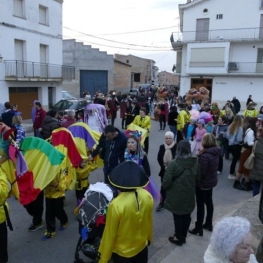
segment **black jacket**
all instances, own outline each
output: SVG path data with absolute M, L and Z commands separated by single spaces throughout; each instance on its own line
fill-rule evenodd
M 176 126 L 177 124 L 177 120 L 178 112 L 176 111 L 171 111 L 170 113 L 169 111 L 168 118 L 168 125 L 171 125 Z
M 43 139 L 46 139 L 50 138 L 51 135 L 53 130 L 54 130 L 60 127 L 60 126 L 57 120 L 49 116 L 46 116 L 42 124 L 42 133 Z
M 163 177 L 165 172 L 165 168 L 164 164 L 163 159 L 165 152 L 165 148 L 164 144 L 162 145 L 160 145 L 159 150 L 157 157 L 158 162 L 161 168 L 160 173 L 159 171 L 159 176 L 162 177 Z M 172 155 L 172 159 L 176 158 L 175 157 L 176 152 L 177 144 L 173 144 L 175 145 L 171 148 Z
M 2 122 L 6 125 L 10 127 L 12 126 L 12 119 L 15 113 L 15 112 L 11 110 L 7 110 L 9 111 L 2 113 Z

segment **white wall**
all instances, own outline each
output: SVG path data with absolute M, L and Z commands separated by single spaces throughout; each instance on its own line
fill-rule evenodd
M 210 30 L 223 29 L 246 28 L 252 28 L 259 27 L 260 23 L 260 16 L 263 12 L 263 10 L 259 8 L 259 0 L 212 0 L 208 1 L 203 1 L 202 3 L 193 5 L 188 5 L 189 7 L 184 10 L 184 16 L 183 31 L 196 31 L 196 19 L 210 18 Z M 216 14 L 223 14 L 223 19 L 216 19 Z M 206 8 L 208 9 L 208 13 L 204 14 L 202 10 Z
M 15 39 L 24 40 L 25 44 L 24 60 L 31 62 L 40 62 L 40 44 L 48 45 L 48 54 L 47 63 L 52 64 L 62 65 L 63 61 L 62 56 L 62 3 L 52 0 L 25 0 L 25 18 L 20 18 L 13 15 L 13 0 L 0 0 L 0 36 L 1 40 L 0 45 L 0 53 L 4 60 L 15 60 L 15 50 L 14 43 Z M 9 99 L 8 87 L 39 87 L 39 98 L 45 107 L 48 103 L 48 96 L 47 87 L 52 86 L 51 83 L 56 87 L 54 94 L 54 103 L 61 98 L 62 90 L 61 83 L 49 82 L 27 82 L 19 81 L 15 82 L 5 81 L 5 68 L 4 63 L 0 63 L 1 102 L 10 100 Z M 39 5 L 42 5 L 48 8 L 48 15 L 49 21 L 48 25 L 39 24 Z M 2 23 L 6 23 L 15 26 L 13 27 L 3 26 Z

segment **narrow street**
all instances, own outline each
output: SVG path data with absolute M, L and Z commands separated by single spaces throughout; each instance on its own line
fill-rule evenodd
M 74 263 L 74 253 L 79 236 L 78 231 L 78 223 L 73 212 L 76 204 L 75 191 L 67 191 L 66 198 L 65 209 L 69 218 L 69 227 L 61 233 L 58 229 L 55 237 L 50 240 L 44 241 L 40 241 L 45 229 L 45 227 L 35 232 L 28 232 L 27 229 L 31 222 L 31 218 L 23 207 L 16 201 L 14 197 L 8 200 L 11 212 L 11 220 L 14 228 L 13 232 L 9 231 L 9 251 L 10 263 L 24 262 L 29 263 Z M 218 185 L 214 190 L 214 204 L 215 206 L 214 219 L 234 209 L 236 205 L 252 196 L 252 192 L 240 191 L 232 189 L 233 181 L 227 178 L 229 170 L 230 160 L 224 162 L 224 169 L 223 173 L 219 175 Z M 154 219 L 154 242 L 149 249 L 149 260 L 169 242 L 168 238 L 174 231 L 172 214 L 165 210 L 158 212 L 153 211 Z M 149 160 L 153 177 L 158 185 L 160 185 L 160 180 L 158 175 L 159 171 L 159 166 L 157 162 L 157 155 L 159 147 L 163 142 L 164 135 L 165 131 L 158 131 L 159 127 L 159 123 L 152 120 L 152 128 L 150 134 Z M 101 169 L 91 172 L 90 179 L 90 183 L 103 180 L 103 174 Z M 116 121 L 116 127 L 121 128 L 121 121 L 118 117 Z M 192 224 L 195 222 L 195 211 L 192 215 Z M 87 262 L 90 261 L 83 255 L 83 259 Z M 156 202 L 155 207 L 158 205 Z M 165 129 L 168 131 L 168 127 Z

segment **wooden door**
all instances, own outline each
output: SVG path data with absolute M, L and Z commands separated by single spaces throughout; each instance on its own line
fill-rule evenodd
M 26 88 L 28 87 L 9 87 L 9 100 L 11 104 L 17 104 L 18 106 L 18 111 L 22 112 L 22 115 L 21 115 L 23 119 L 31 119 L 31 111 L 33 106 L 33 102 L 34 100 L 38 100 L 38 88 L 36 87 Z

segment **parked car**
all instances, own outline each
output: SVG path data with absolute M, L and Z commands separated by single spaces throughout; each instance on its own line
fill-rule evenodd
M 74 110 L 75 112 L 75 114 L 76 118 L 79 112 L 80 112 L 84 113 L 84 109 L 88 102 L 86 99 L 62 99 L 51 107 L 50 108 L 49 110 L 55 110 L 59 113 L 63 115 L 65 115 L 66 114 L 68 110 Z
M 138 89 L 131 89 L 129 93 L 131 95 L 137 95 L 139 91 Z
M 76 97 L 75 97 L 67 91 L 62 91 L 62 99 L 76 99 Z

